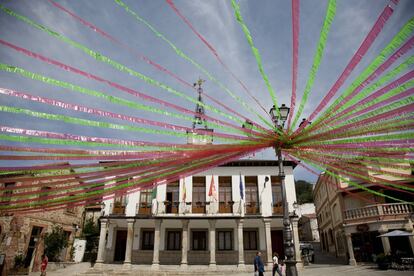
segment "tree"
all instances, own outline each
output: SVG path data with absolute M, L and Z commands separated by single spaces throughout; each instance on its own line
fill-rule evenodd
M 84 225 L 82 234 L 86 241 L 84 260 L 85 261 L 91 261 L 93 262 L 96 258 L 96 250 L 98 246 L 99 238 L 100 231 L 98 223 L 95 223 L 93 219 L 89 218 L 90 219 L 87 219 Z
M 45 248 L 45 252 L 48 257 L 50 261 L 59 261 L 61 251 L 68 246 L 68 242 L 66 234 L 61 225 L 54 225 L 52 228 L 52 232 L 46 234 L 44 240 Z
M 310 183 L 304 180 L 299 180 L 295 181 L 296 194 L 297 198 L 297 202 L 298 204 L 309 203 L 313 203 L 313 197 L 312 193 L 313 189 L 313 184 Z

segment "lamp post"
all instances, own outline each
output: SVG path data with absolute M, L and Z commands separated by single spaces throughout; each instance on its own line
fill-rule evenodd
M 283 226 L 284 224 L 283 232 L 285 252 L 286 260 L 285 259 L 286 269 L 286 276 L 296 276 L 298 275 L 296 267 L 295 251 L 291 226 L 289 215 L 288 204 L 286 194 L 285 177 L 282 156 L 281 143 L 277 143 L 275 146 L 275 150 L 278 161 L 279 170 L 278 175 L 280 179 L 281 183 L 282 194 L 283 210 Z M 270 114 L 275 127 L 279 129 L 281 134 L 284 128 L 284 124 L 287 119 L 290 109 L 283 104 L 279 109 L 280 117 L 277 116 L 276 112 L 276 108 L 274 105 L 270 110 Z

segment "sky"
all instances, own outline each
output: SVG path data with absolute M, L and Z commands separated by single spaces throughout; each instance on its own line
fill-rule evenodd
M 134 50 L 166 68 L 189 83 L 193 83 L 200 77 L 207 80 L 203 85 L 206 93 L 258 123 L 257 117 L 231 98 L 225 91 L 189 62 L 178 56 L 171 47 L 113 1 L 107 0 L 90 0 L 86 1 L 56 1 L 61 5 L 114 37 Z M 258 99 L 266 110 L 270 109 L 272 102 L 253 55 L 240 26 L 235 19 L 230 0 L 175 0 L 175 5 L 194 27 L 216 50 L 221 59 Z M 290 104 L 292 75 L 292 43 L 291 2 L 284 0 L 239 0 L 241 13 L 262 58 L 264 69 L 280 103 Z M 301 117 L 308 116 L 335 82 L 389 1 L 375 0 L 338 0 L 336 13 L 328 38 L 322 61 L 308 102 Z M 0 39 L 74 67 L 155 97 L 194 110 L 194 104 L 134 77 L 95 60 L 78 49 L 5 13 L 0 10 Z M 130 53 L 72 18 L 46 1 L 2 0 L 2 5 L 130 68 L 169 86 L 187 95 L 196 96 L 195 92 Z M 263 116 L 267 116 L 214 57 L 206 46 L 163 0 L 125 0 L 124 3 L 143 18 L 186 54 L 202 66 L 254 110 Z M 127 108 L 92 97 L 20 76 L 9 72 L 0 71 L 0 87 L 111 111 L 191 127 L 191 122 L 162 115 Z M 106 137 L 151 141 L 185 143 L 185 139 L 117 130 L 102 129 L 34 118 L 25 115 L 0 112 L 1 125 L 21 128 Z M 301 0 L 300 6 L 299 59 L 298 83 L 297 92 L 299 101 L 305 87 L 316 49 L 328 1 Z M 105 85 L 61 69 L 24 55 L 0 44 L 0 57 L 1 63 L 20 67 L 32 72 L 141 103 L 140 99 Z M 414 1 L 401 0 L 390 19 L 368 52 L 340 90 L 344 90 L 380 52 L 400 29 L 414 14 Z M 43 112 L 68 115 L 93 120 L 103 120 L 95 115 L 79 113 L 0 94 L 0 104 Z M 315 182 L 318 177 L 297 166 L 294 178 Z M 274 159 L 274 153 L 271 148 L 249 157 L 255 159 Z M 1 145 L 22 145 L 0 140 Z M 11 161 L 2 161 L 0 165 L 16 165 Z M 219 115 L 207 111 L 208 115 L 222 119 Z M 124 123 L 114 119 L 104 119 L 109 122 Z M 204 99 L 205 103 L 214 105 L 211 101 Z

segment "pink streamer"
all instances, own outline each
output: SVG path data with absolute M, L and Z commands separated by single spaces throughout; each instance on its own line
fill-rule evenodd
M 393 10 L 390 6 L 386 6 L 373 27 L 366 37 L 361 45 L 348 64 L 344 70 L 339 78 L 332 87 L 322 100 L 318 106 L 309 117 L 307 121 L 312 121 L 317 114 L 324 108 L 336 93 L 342 85 L 352 72 L 354 68 L 358 65 L 362 58 L 366 53 L 377 37 L 383 28 L 385 24 L 392 14 Z M 305 127 L 308 123 L 304 123 L 296 132 L 298 132 Z
M 147 63 L 159 70 L 166 73 L 174 78 L 181 83 L 190 88 L 194 89 L 193 85 L 192 85 L 179 77 L 164 67 L 156 63 L 150 59 L 143 55 L 139 53 L 134 49 L 123 43 L 115 38 L 109 34 L 100 29 L 91 23 L 85 20 L 69 10 L 57 3 L 52 0 L 47 0 L 57 8 L 61 10 L 71 16 L 82 24 L 91 29 L 95 32 L 108 39 L 121 47 L 140 59 L 144 60 Z M 247 121 L 247 117 L 241 115 L 232 109 L 226 106 L 222 103 L 214 99 L 206 94 L 203 94 L 207 97 L 211 99 L 219 105 L 236 115 L 241 117 Z M 254 125 L 264 130 L 263 127 L 254 123 Z
M 109 118 L 114 118 L 132 122 L 142 124 L 146 124 L 150 125 L 174 130 L 179 131 L 191 131 L 199 134 L 210 135 L 217 137 L 244 140 L 248 140 L 250 139 L 242 136 L 233 135 L 215 132 L 213 133 L 200 129 L 194 129 L 186 127 L 179 126 L 151 120 L 115 113 L 98 109 L 91 108 L 86 106 L 73 104 L 60 101 L 53 99 L 37 96 L 9 89 L 0 88 L 0 94 L 2 94 L 17 97 L 24 99 L 42 103 L 51 105 L 66 109 L 87 113 Z
M 193 32 L 208 48 L 213 54 L 218 61 L 232 76 L 243 88 L 248 94 L 249 96 L 253 98 L 253 99 L 265 113 L 268 114 L 268 113 L 265 108 L 261 105 L 258 99 L 253 95 L 252 94 L 245 85 L 228 67 L 222 60 L 219 56 L 215 48 L 196 30 L 188 19 L 179 11 L 175 5 L 172 0 L 166 0 L 167 3 L 174 11 L 186 24 Z
M 184 113 L 194 115 L 200 115 L 193 111 L 148 95 L 113 82 L 75 68 L 52 59 L 48 58 L 25 49 L 0 39 L 0 43 L 13 49 L 19 52 L 37 59 L 41 60 L 45 62 L 56 66 L 64 70 L 81 75 L 87 78 L 92 79 L 99 82 L 102 82 L 110 86 L 127 93 L 142 99 L 155 103 L 159 104 L 166 107 L 169 107 Z M 201 115 L 202 118 L 218 124 L 226 125 L 238 130 L 245 131 L 245 129 L 240 126 L 234 125 L 227 122 L 216 119 L 206 115 Z M 252 130 L 252 134 L 259 136 L 263 136 L 263 134 Z
M 299 0 L 292 0 L 292 37 L 293 45 L 292 52 L 293 50 L 292 57 L 293 58 L 292 65 L 292 93 L 291 98 L 290 111 L 288 119 L 287 127 L 288 133 L 289 131 L 292 117 L 294 112 L 296 101 L 296 89 L 298 70 L 298 60 L 299 38 L 299 11 L 300 7 Z
M 182 79 L 167 69 L 151 60 L 145 56 L 137 52 L 136 50 L 121 42 L 112 36 L 97 27 L 91 23 L 83 19 L 54 1 L 48 0 L 49 2 L 57 8 L 63 11 L 74 18 L 87 27 L 91 29 L 95 32 L 105 37 L 128 51 L 133 55 L 144 61 L 159 70 L 166 73 L 188 87 L 193 88 L 191 84 Z

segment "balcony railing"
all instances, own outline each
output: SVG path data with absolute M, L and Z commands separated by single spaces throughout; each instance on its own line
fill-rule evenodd
M 125 215 L 125 211 L 126 207 L 124 204 L 112 203 L 111 202 L 110 207 L 111 213 L 109 214 L 116 215 Z
M 395 203 L 391 204 L 385 204 L 371 205 L 360 208 L 350 209 L 344 211 L 345 220 L 356 220 L 360 219 L 373 218 L 389 216 L 397 216 L 406 215 L 412 213 L 414 210 L 413 206 L 409 204 Z
M 227 202 L 219 202 L 219 213 L 233 213 L 233 207 L 234 201 L 231 201 Z
M 255 215 L 260 213 L 260 211 L 259 204 L 255 202 L 247 202 L 246 205 L 246 215 Z
M 141 202 L 142 203 L 137 203 L 136 208 L 136 214 L 141 215 L 151 215 L 152 213 L 152 207 L 151 203 Z
M 280 201 L 279 203 L 276 203 L 272 204 L 272 213 L 275 214 L 283 214 L 283 205 Z
M 210 202 L 193 202 L 192 209 L 192 213 L 196 213 L 201 214 L 199 213 L 203 214 L 206 213 L 206 206 L 210 204 Z

